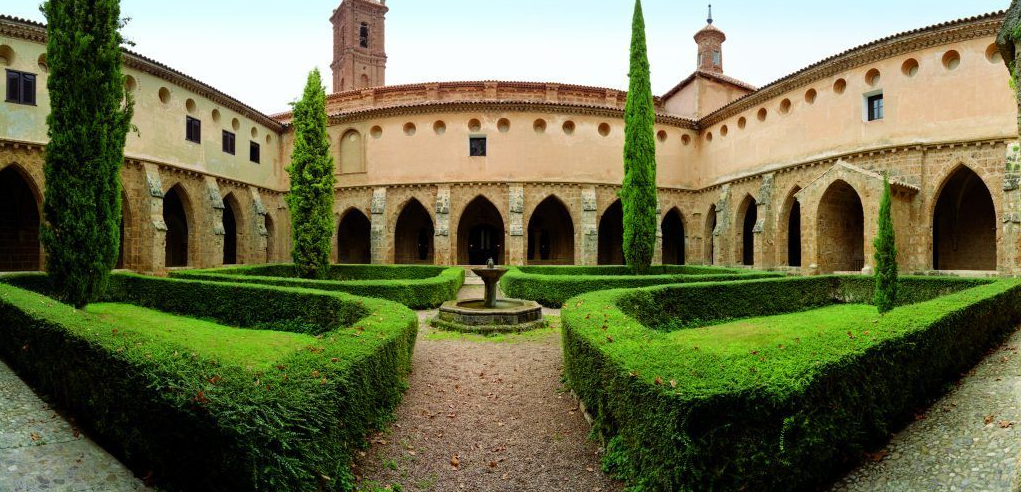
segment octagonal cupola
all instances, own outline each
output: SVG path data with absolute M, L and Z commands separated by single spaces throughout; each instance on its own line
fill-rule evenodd
M 725 33 L 713 25 L 712 8 L 711 3 L 709 6 L 709 15 L 707 19 L 707 25 L 695 34 L 694 38 L 698 46 L 698 59 L 697 70 L 723 74 L 722 51 L 722 45 L 726 38 Z

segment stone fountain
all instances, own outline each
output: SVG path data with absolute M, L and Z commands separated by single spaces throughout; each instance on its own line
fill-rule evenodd
M 533 301 L 510 299 L 498 299 L 499 280 L 509 269 L 497 267 L 491 258 L 486 267 L 475 268 L 471 270 L 482 279 L 485 285 L 485 297 L 481 299 L 473 299 L 448 301 L 440 307 L 438 316 L 432 322 L 434 327 L 456 331 L 483 333 L 500 333 L 525 331 L 546 326 L 540 305 Z

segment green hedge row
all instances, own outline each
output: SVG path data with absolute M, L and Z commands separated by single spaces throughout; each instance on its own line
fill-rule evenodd
M 636 490 L 755 490 L 760 491 L 813 490 L 833 479 L 833 475 L 861 458 L 863 450 L 882 442 L 955 379 L 979 360 L 1021 322 L 1021 280 L 999 280 L 994 282 L 938 280 L 930 283 L 908 279 L 900 288 L 908 298 L 924 299 L 953 289 L 958 292 L 899 307 L 884 316 L 839 320 L 857 326 L 846 333 L 826 330 L 827 324 L 795 328 L 784 322 L 770 331 L 746 332 L 739 326 L 710 326 L 666 333 L 651 329 L 619 309 L 618 302 L 636 293 L 625 290 L 596 292 L 573 299 L 563 310 L 565 372 L 568 382 L 595 419 L 595 431 L 607 441 L 604 468 L 626 480 Z M 831 280 L 799 279 L 734 283 L 725 297 L 712 297 L 719 285 L 673 286 L 679 306 L 655 305 L 681 312 L 700 303 L 731 304 L 744 286 L 749 297 L 761 300 L 763 292 L 774 291 L 780 304 L 808 292 L 808 298 L 791 306 L 799 310 L 822 302 Z M 865 278 L 838 278 L 836 292 L 859 302 L 868 298 Z M 810 311 L 789 316 L 810 316 Z M 706 296 L 689 292 L 702 289 Z
M 364 445 L 366 435 L 390 417 L 406 386 L 417 329 L 416 314 L 393 302 L 334 293 L 272 287 L 151 278 L 115 273 L 107 301 L 134 303 L 231 324 L 280 323 L 278 316 L 300 316 L 321 333 L 303 350 L 272 362 L 273 369 L 264 373 L 192 354 L 187 347 L 148 335 L 146 330 L 113 329 L 102 318 L 69 307 L 41 294 L 0 283 L 0 354 L 23 377 L 91 429 L 98 440 L 135 470 L 151 470 L 161 490 L 198 491 L 290 491 L 349 490 L 354 486 L 350 470 L 352 452 Z M 45 281 L 36 276 L 5 278 L 6 282 L 45 291 Z
M 620 296 L 616 303 L 621 310 L 645 326 L 661 331 L 667 331 L 704 326 L 737 319 L 795 312 L 832 304 L 836 300 L 849 303 L 871 304 L 874 285 L 873 277 L 855 276 L 814 276 L 703 284 L 670 285 L 629 291 Z M 900 277 L 899 285 L 903 292 L 898 300 L 901 305 L 917 303 L 990 282 L 989 280 L 952 277 Z
M 711 282 L 782 277 L 782 274 L 698 266 L 654 266 L 651 275 L 634 276 L 626 267 L 613 266 L 577 267 L 537 266 L 533 267 L 511 267 L 501 280 L 501 289 L 508 297 L 535 301 L 547 307 L 561 307 L 565 301 L 575 296 L 594 291 L 622 288 L 634 288 L 668 284 L 699 282 Z
M 176 278 L 270 285 L 343 292 L 361 296 L 390 300 L 403 304 L 413 309 L 425 309 L 434 308 L 449 300 L 455 299 L 464 281 L 464 269 L 457 267 L 445 267 L 410 265 L 332 265 L 329 272 L 330 280 L 312 280 L 297 278 L 292 265 L 261 265 L 257 266 L 227 267 L 214 269 L 174 271 L 170 274 Z

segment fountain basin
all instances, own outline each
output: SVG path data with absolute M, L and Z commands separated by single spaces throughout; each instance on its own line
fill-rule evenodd
M 494 300 L 494 307 L 486 307 L 485 299 L 471 299 L 458 301 L 448 301 L 440 307 L 438 316 L 433 320 L 433 327 L 456 331 L 480 333 L 510 333 L 530 330 L 546 326 L 540 305 L 533 301 L 505 299 Z

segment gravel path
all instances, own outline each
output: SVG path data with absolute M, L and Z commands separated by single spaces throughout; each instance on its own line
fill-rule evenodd
M 0 491 L 7 492 L 49 491 L 58 492 L 120 492 L 149 490 L 124 466 L 95 443 L 83 435 L 68 421 L 49 407 L 4 363 L 0 360 Z
M 1018 470 L 1018 459 L 1021 445 L 1021 331 L 1013 334 L 1006 343 L 977 366 L 948 394 L 892 439 L 886 448 L 869 456 L 869 461 L 846 476 L 832 488 L 830 492 L 901 491 L 1011 491 L 1013 477 Z

